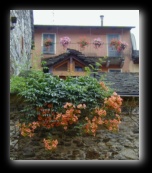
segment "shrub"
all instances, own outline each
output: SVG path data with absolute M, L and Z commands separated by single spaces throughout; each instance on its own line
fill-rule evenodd
M 35 128 L 39 127 L 43 127 L 47 129 L 51 129 L 59 127 L 63 127 L 64 131 L 68 129 L 68 127 L 77 129 L 78 131 L 82 131 L 82 135 L 84 133 L 90 134 L 95 136 L 98 126 L 102 126 L 106 127 L 109 131 L 115 131 L 119 130 L 120 116 L 122 100 L 119 95 L 106 86 L 103 81 L 99 81 L 95 78 L 89 76 L 75 77 L 69 77 L 65 80 L 59 78 L 59 77 L 46 73 L 34 71 L 31 71 L 25 75 L 18 76 L 11 79 L 11 92 L 16 92 L 28 102 L 27 107 L 21 111 L 24 115 L 20 125 L 19 123 L 21 133 L 25 136 L 32 136 Z M 55 149 L 58 142 L 56 140 L 55 144 L 50 141 L 47 143 L 45 139 L 45 147 L 48 143 L 55 146 Z M 48 148 L 52 148 L 50 145 Z

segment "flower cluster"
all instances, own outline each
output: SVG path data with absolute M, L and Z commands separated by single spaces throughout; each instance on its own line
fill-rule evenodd
M 86 107 L 86 105 L 84 104 L 80 104 L 76 106 L 71 103 L 68 103 L 68 102 L 64 105 L 65 113 L 61 113 L 57 114 L 56 118 L 55 119 L 58 123 L 55 125 L 58 126 L 60 125 L 63 126 L 64 130 L 67 130 L 68 125 L 75 123 L 78 121 L 78 117 L 80 116 L 81 112 L 80 108 L 81 109 L 85 109 Z
M 121 123 L 119 114 L 121 113 L 122 98 L 115 92 L 114 92 L 112 96 L 108 98 L 105 98 L 104 102 L 104 106 L 100 108 L 94 108 L 96 109 L 92 112 L 93 118 L 85 117 L 85 119 L 87 122 L 83 127 L 83 131 L 88 134 L 90 134 L 94 136 L 96 135 L 96 132 L 98 128 L 98 126 L 102 125 L 102 126 L 107 128 L 110 131 L 119 131 L 119 124 Z M 110 118 L 110 113 L 113 116 L 111 117 Z
M 25 137 L 26 136 L 32 137 L 34 134 L 34 130 L 41 125 L 37 122 L 33 122 L 31 123 L 30 123 L 26 125 L 25 123 L 22 124 L 20 123 L 15 126 L 19 127 L 19 129 L 21 133 L 21 135 Z
M 120 108 L 122 104 L 122 99 L 115 91 L 111 97 L 107 99 L 107 98 L 104 99 L 104 103 L 108 109 L 112 109 L 116 111 L 116 113 L 121 113 L 121 109 Z
M 44 40 L 44 46 L 47 46 L 45 47 L 50 46 L 54 43 L 53 42 L 52 39 L 48 38 Z
M 65 36 L 65 37 L 60 38 L 60 43 L 64 48 L 68 48 L 66 47 L 71 43 L 71 39 L 69 37 Z
M 89 43 L 89 42 L 85 36 L 83 37 L 81 37 L 79 42 L 77 43 L 81 46 L 79 47 L 83 49 L 90 44 Z
M 110 46 L 115 48 L 118 52 L 120 52 L 125 49 L 128 45 L 126 42 L 122 42 L 122 41 L 116 39 L 112 39 L 110 43 Z
M 81 113 L 81 110 L 86 108 L 86 105 L 84 104 L 79 104 L 76 106 L 71 103 L 68 103 L 68 102 L 63 106 L 64 110 L 62 113 L 57 113 L 59 112 L 53 113 L 51 110 L 51 109 L 37 108 L 38 117 L 38 121 L 39 125 L 48 129 L 55 127 L 61 126 L 65 129 L 63 130 L 67 130 L 67 126 L 70 124 L 73 124 L 77 122 L 79 117 Z M 50 108 L 51 106 L 52 108 L 52 104 L 47 104 L 46 106 Z
M 121 42 L 121 49 L 124 50 L 128 45 L 126 42 Z
M 104 82 L 100 82 L 100 85 L 103 90 L 108 91 L 108 87 L 106 86 Z
M 48 139 L 47 141 L 44 137 L 43 141 L 45 146 L 46 151 L 47 150 L 52 150 L 56 149 L 58 144 L 58 140 L 54 140 Z
M 85 133 L 90 134 L 94 136 L 96 135 L 96 132 L 98 128 L 98 125 L 102 125 L 104 123 L 101 118 L 102 117 L 97 116 L 99 117 L 95 116 L 91 119 L 93 120 L 91 120 L 87 117 L 85 117 L 85 119 L 87 122 L 83 127 Z
M 103 43 L 100 38 L 95 38 L 93 41 L 94 48 L 96 48 L 96 49 L 100 47 Z

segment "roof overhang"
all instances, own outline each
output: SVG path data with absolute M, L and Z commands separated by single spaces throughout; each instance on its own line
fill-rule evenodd
M 52 28 L 56 28 L 57 27 L 62 29 L 65 28 L 63 29 L 68 28 L 78 28 L 76 29 L 82 28 L 87 29 L 85 28 L 99 29 L 103 28 L 101 29 L 129 29 L 129 30 L 133 28 L 135 28 L 135 26 L 91 26 L 77 25 L 34 25 L 34 27 L 35 29 L 40 28 L 44 29 L 45 28 L 49 28 L 47 29 Z
M 126 95 L 121 94 L 117 92 L 117 94 L 121 96 L 122 97 L 139 97 L 139 95 L 130 94 Z
M 70 55 L 75 55 L 75 57 L 82 62 L 87 65 L 92 64 L 94 67 L 98 61 L 98 63 L 100 62 L 100 58 L 102 58 L 103 59 L 102 64 L 104 66 L 108 68 L 111 65 L 118 66 L 119 68 L 123 68 L 122 67 L 124 63 L 124 58 L 122 57 L 107 57 L 105 60 L 105 57 L 101 57 L 87 56 L 83 54 L 84 53 L 78 51 L 74 49 L 69 49 L 68 47 L 67 52 L 64 53 L 54 57 L 44 58 L 42 59 L 45 60 L 47 62 L 46 66 L 51 66 L 57 63 L 58 63 L 64 59 L 65 60 Z

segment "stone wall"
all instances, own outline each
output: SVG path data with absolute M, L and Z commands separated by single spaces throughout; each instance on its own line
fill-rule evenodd
M 139 111 L 138 107 L 133 110 L 131 114 L 126 113 L 122 111 L 120 128 L 118 133 L 113 133 L 103 129 L 98 129 L 96 137 L 90 136 L 74 136 L 72 133 L 66 134 L 60 131 L 55 131 L 51 133 L 53 139 L 58 139 L 59 143 L 57 148 L 54 152 L 50 153 L 45 151 L 43 142 L 43 138 L 47 138 L 49 131 L 47 130 L 43 133 L 39 134 L 37 130 L 35 133 L 35 136 L 31 138 L 25 137 L 20 136 L 18 130 L 15 125 L 18 121 L 19 117 L 19 111 L 24 105 L 21 100 L 16 100 L 15 97 L 11 97 L 10 108 L 10 159 L 15 160 L 139 160 Z
M 11 30 L 10 28 L 10 72 L 11 76 L 13 74 L 17 75 L 19 74 L 21 69 L 23 69 L 27 70 L 30 68 L 31 50 L 32 43 L 33 37 L 33 14 L 32 10 L 10 10 L 10 18 L 15 16 L 16 18 L 17 16 L 17 22 L 15 28 Z M 11 27 L 11 22 L 10 25 Z

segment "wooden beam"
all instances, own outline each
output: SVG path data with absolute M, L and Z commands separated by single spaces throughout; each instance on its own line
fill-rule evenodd
M 73 59 L 74 58 L 70 57 L 70 64 L 69 69 L 71 73 L 73 70 Z
M 84 72 L 75 72 L 61 71 L 53 71 L 53 75 L 56 76 L 84 76 L 88 73 Z

